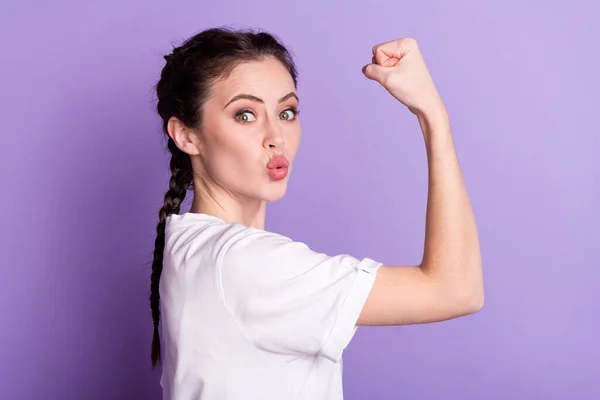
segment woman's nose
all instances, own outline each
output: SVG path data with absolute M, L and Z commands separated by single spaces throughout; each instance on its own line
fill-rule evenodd
M 282 147 L 286 143 L 283 135 L 278 128 L 274 126 L 269 126 L 262 145 L 266 148 L 271 148 L 276 147 L 274 148 Z

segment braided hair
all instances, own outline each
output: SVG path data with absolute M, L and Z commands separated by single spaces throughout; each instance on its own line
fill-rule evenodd
M 151 357 L 152 366 L 155 367 L 161 361 L 161 350 L 159 330 L 160 316 L 160 281 L 163 265 L 163 255 L 165 243 L 165 229 L 167 217 L 172 214 L 178 214 L 188 190 L 193 188 L 193 171 L 190 155 L 180 149 L 168 132 L 168 123 L 171 118 L 176 118 L 186 126 L 192 128 L 199 128 L 202 121 L 203 105 L 210 95 L 211 87 L 217 80 L 226 78 L 236 65 L 242 62 L 262 60 L 269 57 L 274 57 L 286 67 L 297 87 L 297 71 L 290 52 L 272 34 L 249 30 L 235 30 L 224 28 L 209 28 L 187 39 L 181 46 L 174 48 L 171 54 L 164 56 L 166 63 L 162 70 L 160 79 L 156 86 L 158 100 L 157 111 L 163 121 L 163 131 L 168 138 L 167 147 L 171 155 L 169 188 L 164 197 L 164 203 L 159 212 L 159 219 L 154 247 L 150 285 L 150 305 L 154 329 L 152 338 Z

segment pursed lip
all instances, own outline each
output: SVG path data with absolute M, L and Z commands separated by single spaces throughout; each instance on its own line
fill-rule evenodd
M 289 167 L 289 163 L 286 157 L 282 155 L 279 155 L 272 158 L 267 165 L 267 168 L 272 169 L 284 168 L 288 168 Z

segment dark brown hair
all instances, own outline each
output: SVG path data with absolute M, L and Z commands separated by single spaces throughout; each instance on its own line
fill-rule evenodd
M 226 78 L 236 65 L 242 62 L 257 61 L 273 56 L 284 65 L 292 76 L 295 86 L 297 86 L 297 71 L 290 52 L 271 33 L 249 30 L 236 30 L 225 28 L 212 28 L 203 31 L 186 40 L 181 46 L 174 48 L 171 54 L 165 56 L 166 64 L 162 70 L 160 79 L 156 86 L 156 91 L 158 99 L 157 110 L 163 121 L 163 130 L 168 139 L 167 147 L 171 154 L 169 188 L 164 197 L 164 205 L 160 210 L 152 266 L 150 290 L 150 304 L 154 329 L 152 342 L 151 361 L 154 368 L 161 360 L 161 350 L 159 333 L 160 311 L 160 301 L 159 286 L 163 263 L 163 254 L 165 242 L 165 226 L 167 217 L 171 214 L 177 214 L 188 190 L 193 189 L 193 174 L 190 156 L 178 148 L 172 138 L 168 135 L 167 128 L 169 119 L 174 116 L 189 128 L 198 128 L 202 122 L 203 106 L 210 94 L 212 85 L 220 79 Z

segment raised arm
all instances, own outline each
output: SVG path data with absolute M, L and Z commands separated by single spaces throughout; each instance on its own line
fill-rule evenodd
M 374 285 L 358 320 L 358 325 L 399 325 L 442 321 L 474 313 L 483 307 L 484 294 L 480 248 L 475 221 L 453 142 L 448 115 L 435 87 L 415 41 L 411 39 L 395 40 L 373 47 L 373 63 L 366 66 L 363 71 L 368 78 L 378 81 L 395 97 L 417 116 L 423 133 L 428 161 L 428 177 L 429 181 L 424 252 L 421 264 L 410 266 L 380 266 Z

